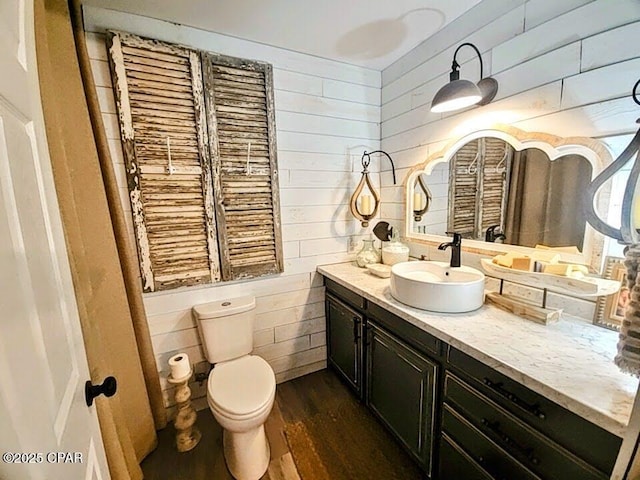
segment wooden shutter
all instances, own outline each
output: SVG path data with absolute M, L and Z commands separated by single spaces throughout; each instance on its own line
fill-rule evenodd
M 144 290 L 151 291 L 216 281 L 220 279 L 215 217 L 212 199 L 212 186 L 200 59 L 196 51 L 120 32 L 108 32 L 108 47 L 117 107 L 135 231 Z
M 479 145 L 480 140 L 475 140 L 466 144 L 457 151 L 452 160 L 450 170 L 449 211 L 447 231 L 460 233 L 465 238 L 475 239 L 475 227 L 478 185 L 481 169 Z
M 224 280 L 238 279 L 282 272 L 283 268 L 279 202 L 272 72 L 271 66 L 265 63 L 246 60 L 214 54 L 202 53 L 203 63 L 214 187 L 222 272 Z
M 482 174 L 482 180 L 479 193 L 478 206 L 477 233 L 478 237 L 484 239 L 484 235 L 487 228 L 496 225 L 500 225 L 500 231 L 504 233 L 507 195 L 508 186 L 506 180 L 509 176 L 513 148 L 503 140 L 492 137 L 482 138 L 483 145 L 482 150 L 483 163 Z
M 471 141 L 460 148 L 453 157 L 450 178 L 448 231 L 461 233 L 464 238 L 483 239 L 487 228 L 497 224 L 503 233 L 504 228 L 508 186 L 513 150 L 506 142 L 497 138 L 487 137 Z

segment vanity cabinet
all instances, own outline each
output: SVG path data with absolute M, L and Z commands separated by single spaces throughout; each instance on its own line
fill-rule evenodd
M 460 479 L 495 479 L 499 480 L 530 479 L 605 480 L 611 474 L 622 440 L 483 363 L 454 348 L 414 325 L 327 278 L 327 341 L 330 365 L 343 377 L 376 416 L 415 459 L 429 478 L 445 480 Z
M 448 346 L 446 358 L 447 369 L 443 387 L 443 431 L 458 439 L 461 445 L 477 462 L 479 453 L 474 456 L 472 450 L 477 443 L 492 442 L 506 455 L 510 456 L 541 478 L 609 479 L 622 440 L 489 367 L 454 348 Z M 459 434 L 457 438 L 450 430 L 455 422 L 447 419 L 447 410 L 480 434 L 475 441 L 469 441 L 470 436 Z
M 427 472 L 431 472 L 431 461 L 433 444 L 436 397 L 436 380 L 438 365 L 416 350 L 371 321 L 367 324 L 366 373 L 367 384 L 366 395 L 366 403 L 379 419 L 386 425 Z
M 556 479 L 565 478 L 587 480 L 607 479 L 606 476 L 511 414 L 449 372 L 445 376 L 444 390 L 443 431 L 456 440 L 462 448 L 496 478 L 541 478 Z
M 441 351 L 441 342 L 434 337 L 329 279 L 324 279 L 327 290 L 326 301 L 328 363 L 344 380 L 414 458 L 430 478 L 433 467 L 433 458 L 437 417 L 436 411 L 438 383 L 440 366 L 437 359 Z

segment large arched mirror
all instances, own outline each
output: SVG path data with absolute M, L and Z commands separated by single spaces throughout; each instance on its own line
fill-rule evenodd
M 603 238 L 588 225 L 584 217 L 585 188 L 611 158 L 609 152 L 600 142 L 587 138 L 562 138 L 546 134 L 525 132 L 512 127 L 500 127 L 472 133 L 454 141 L 447 147 L 412 169 L 406 179 L 407 219 L 406 236 L 411 239 L 440 242 L 452 232 L 462 233 L 466 245 L 482 251 L 499 252 L 540 246 L 555 248 L 564 255 L 567 260 L 590 264 L 596 271 L 600 268 Z

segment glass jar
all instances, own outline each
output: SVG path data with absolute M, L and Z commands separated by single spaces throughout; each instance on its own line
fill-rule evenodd
M 396 229 L 393 229 L 391 241 L 382 247 L 382 263 L 391 266 L 397 263 L 408 261 L 410 248 L 399 241 L 399 236 Z
M 364 239 L 363 242 L 363 246 L 356 256 L 356 263 L 359 267 L 364 268 L 369 264 L 380 263 L 381 259 L 381 255 L 379 251 L 375 248 L 373 239 Z

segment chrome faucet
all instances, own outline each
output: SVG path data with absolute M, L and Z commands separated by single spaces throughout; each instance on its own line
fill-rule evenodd
M 452 232 L 453 240 L 450 242 L 446 242 L 439 245 L 438 248 L 440 250 L 445 250 L 451 246 L 451 254 L 450 267 L 460 267 L 460 259 L 461 247 L 462 235 L 458 233 Z
M 503 239 L 502 240 L 506 239 L 506 236 L 502 233 L 496 233 L 496 229 L 500 229 L 500 225 L 493 225 L 489 227 L 488 227 L 485 233 L 485 241 L 488 242 L 494 242 L 499 239 Z

